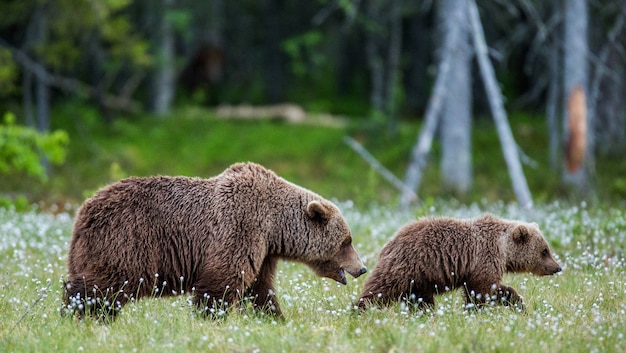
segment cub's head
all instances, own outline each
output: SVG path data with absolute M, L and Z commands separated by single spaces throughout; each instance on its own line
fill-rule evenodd
M 547 242 L 535 223 L 525 223 L 521 222 L 515 225 L 507 235 L 507 270 L 511 272 L 529 272 L 539 276 L 552 275 L 562 270 L 560 266 L 553 257 Z
M 351 232 L 346 222 L 338 208 L 330 202 L 325 200 L 315 200 L 308 203 L 305 207 L 305 221 L 309 232 L 308 240 L 307 253 L 303 262 L 307 263 L 319 276 L 331 278 L 342 284 L 347 284 L 345 271 L 356 278 L 363 274 L 367 271 L 352 244 Z

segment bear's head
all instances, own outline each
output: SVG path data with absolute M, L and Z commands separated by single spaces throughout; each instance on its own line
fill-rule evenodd
M 342 284 L 347 284 L 345 271 L 356 278 L 363 274 L 367 271 L 352 244 L 351 232 L 339 209 L 333 204 L 325 200 L 315 200 L 309 202 L 305 207 L 305 218 L 310 232 L 307 257 L 304 261 L 320 276 L 333 279 Z
M 513 227 L 507 237 L 507 270 L 511 272 L 529 272 L 538 276 L 552 275 L 562 270 L 560 266 L 553 257 L 547 242 L 536 224 L 524 223 L 520 222 Z

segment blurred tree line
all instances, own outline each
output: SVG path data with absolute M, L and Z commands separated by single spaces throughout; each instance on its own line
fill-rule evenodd
M 463 194 L 471 185 L 470 133 L 473 113 L 488 113 L 489 100 L 479 76 L 467 13 L 454 20 L 450 12 L 459 8 L 465 11 L 468 0 L 415 1 L 395 0 L 325 0 L 297 2 L 282 0 L 203 1 L 191 0 L 7 0 L 0 2 L 0 110 L 16 112 L 26 124 L 45 132 L 50 127 L 50 106 L 61 100 L 81 98 L 97 104 L 105 120 L 110 121 L 115 112 L 149 111 L 164 117 L 173 105 L 189 103 L 210 105 L 243 103 L 260 104 L 293 101 L 309 109 L 369 117 L 392 133 L 400 117 L 420 117 L 428 107 L 433 86 L 444 57 L 449 55 L 450 79 L 446 81 L 444 102 L 436 128 L 443 142 L 442 174 L 451 188 Z M 599 153 L 623 153 L 626 145 L 625 73 L 626 54 L 624 50 L 626 6 L 622 0 L 494 1 L 477 3 L 489 55 L 509 110 L 545 111 L 547 129 L 551 130 L 551 167 L 584 188 L 593 172 L 593 156 Z M 585 100 L 584 172 L 568 173 L 562 151 L 572 137 L 567 105 L 574 87 L 582 87 Z M 454 50 L 444 51 L 443 44 L 450 33 L 455 33 Z

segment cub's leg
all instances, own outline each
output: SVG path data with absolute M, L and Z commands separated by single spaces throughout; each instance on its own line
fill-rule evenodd
M 523 302 L 523 298 L 511 287 L 503 285 L 499 283 L 495 283 L 490 286 L 482 285 L 467 286 L 466 291 L 466 307 L 469 308 L 484 306 L 486 304 L 495 305 L 499 305 L 515 307 L 522 311 L 526 310 Z

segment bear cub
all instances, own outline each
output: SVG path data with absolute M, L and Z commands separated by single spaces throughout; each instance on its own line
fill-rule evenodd
M 434 307 L 434 296 L 456 288 L 464 288 L 467 309 L 486 304 L 512 306 L 524 311 L 523 299 L 514 289 L 501 283 L 504 272 L 529 272 L 538 276 L 552 275 L 562 269 L 552 256 L 549 246 L 536 224 L 502 219 L 491 215 L 486 215 L 476 219 L 463 220 L 448 218 L 426 218 L 410 223 L 399 230 L 394 237 L 381 251 L 378 263 L 364 285 L 364 289 L 357 304 L 362 311 L 372 304 L 387 305 L 397 301 L 406 301 L 420 308 Z

